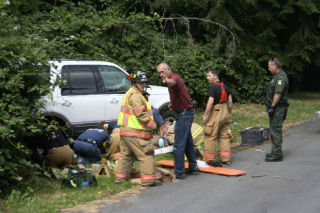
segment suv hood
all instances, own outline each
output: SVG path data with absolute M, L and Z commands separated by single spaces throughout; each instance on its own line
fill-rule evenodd
M 151 95 L 166 95 L 170 94 L 168 93 L 168 89 L 167 87 L 152 85 L 148 85 L 151 87 L 147 89 L 147 92 Z

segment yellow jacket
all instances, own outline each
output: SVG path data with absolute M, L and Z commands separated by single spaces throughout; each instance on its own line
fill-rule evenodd
M 153 135 L 150 132 L 150 130 L 156 128 L 156 124 L 153 119 L 151 104 L 147 102 L 147 100 L 143 97 L 142 93 L 135 88 L 136 87 L 131 87 L 126 93 L 123 98 L 120 112 L 118 120 L 118 124 L 120 127 L 120 135 L 136 137 L 147 139 L 152 139 Z

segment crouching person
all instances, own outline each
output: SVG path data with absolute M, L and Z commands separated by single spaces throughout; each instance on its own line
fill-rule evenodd
M 144 186 L 151 186 L 156 185 L 156 179 L 154 165 L 154 147 L 151 141 L 153 137 L 151 130 L 156 128 L 157 126 L 153 118 L 151 105 L 147 101 L 143 95 L 143 93 L 146 87 L 147 80 L 146 73 L 141 71 L 137 71 L 127 77 L 132 81 L 132 86 L 126 93 L 123 98 L 120 112 L 118 120 L 118 124 L 120 127 L 120 155 L 117 166 L 115 176 L 115 182 L 122 182 L 128 180 L 135 158 L 139 160 L 140 165 L 141 183 Z
M 108 133 L 104 130 L 102 126 L 99 127 L 101 128 L 93 129 L 89 129 L 84 132 L 78 137 L 73 146 L 73 148 L 75 152 L 79 157 L 78 159 L 78 163 L 84 164 L 88 164 L 96 162 L 101 160 L 100 156 L 101 154 L 101 150 L 103 150 L 103 143 L 108 140 L 110 139 L 110 137 Z
M 70 147 L 70 143 L 59 128 L 47 127 L 42 130 L 41 134 L 30 136 L 25 138 L 25 141 L 32 152 L 32 158 L 33 162 L 37 163 L 45 167 L 51 168 L 53 167 L 62 168 L 66 166 L 69 166 L 74 163 L 74 152 Z

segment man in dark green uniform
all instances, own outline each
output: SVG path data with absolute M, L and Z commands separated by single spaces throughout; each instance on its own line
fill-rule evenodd
M 272 73 L 273 77 L 268 86 L 267 97 L 266 95 L 265 103 L 268 109 L 270 132 L 272 144 L 272 149 L 271 153 L 267 154 L 265 160 L 267 162 L 273 162 L 282 161 L 283 156 L 282 151 L 282 132 L 283 122 L 286 118 L 287 110 L 289 105 L 288 102 L 288 94 L 289 82 L 286 74 L 280 66 L 280 62 L 277 58 L 273 58 L 268 61 L 268 70 Z

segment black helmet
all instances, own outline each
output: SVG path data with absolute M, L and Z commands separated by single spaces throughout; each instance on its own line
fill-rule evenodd
M 141 82 L 145 83 L 149 80 L 148 79 L 145 72 L 143 71 L 134 71 L 132 75 L 131 73 L 128 77 L 131 81 L 136 82 Z

